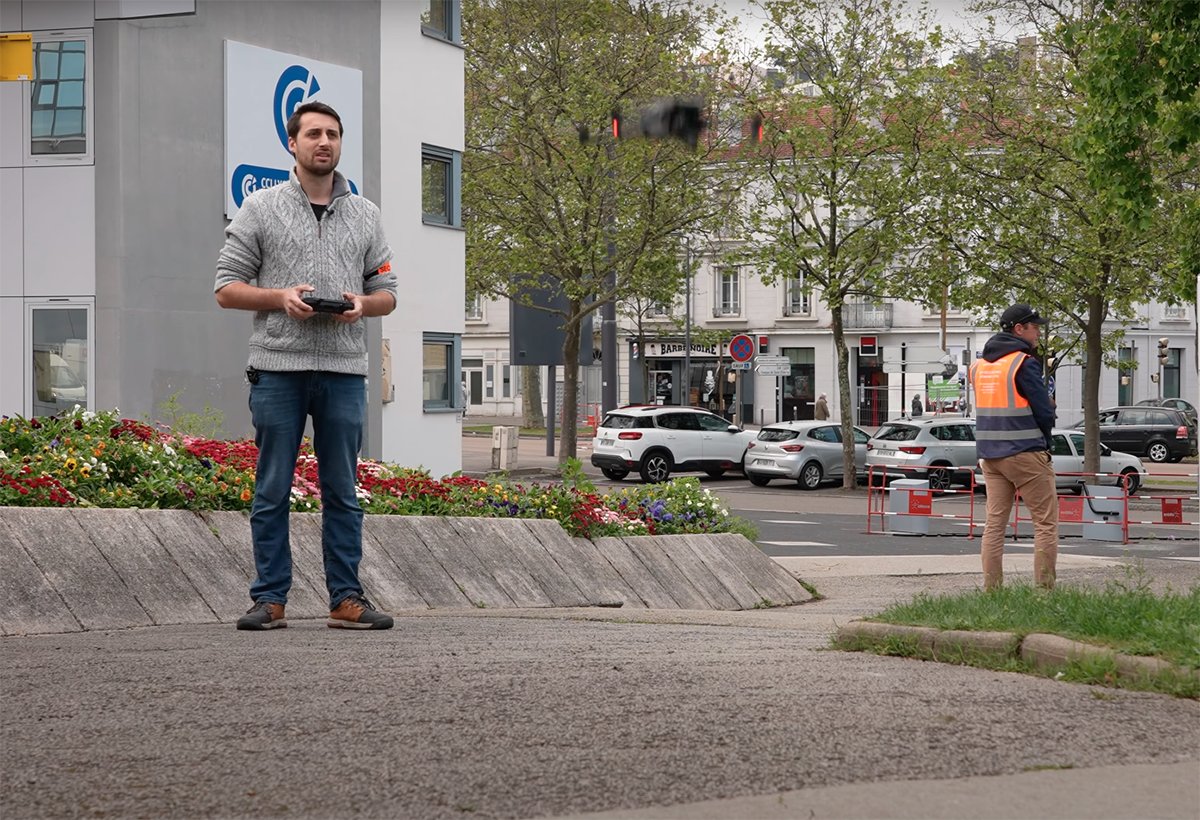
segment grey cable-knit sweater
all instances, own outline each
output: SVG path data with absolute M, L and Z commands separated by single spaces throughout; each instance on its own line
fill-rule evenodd
M 263 288 L 287 288 L 309 283 L 316 288 L 314 296 L 341 300 L 343 291 L 364 294 L 386 291 L 397 297 L 397 280 L 390 267 L 392 252 L 384 236 L 378 206 L 366 199 L 351 193 L 344 177 L 335 170 L 333 198 L 319 223 L 293 169 L 288 183 L 257 191 L 246 199 L 226 230 L 226 240 L 217 262 L 214 292 L 233 282 L 251 283 Z M 368 374 L 364 322 L 341 323 L 322 313 L 300 322 L 280 310 L 255 312 L 250 343 L 249 365 L 264 371 L 326 371 L 364 375 Z

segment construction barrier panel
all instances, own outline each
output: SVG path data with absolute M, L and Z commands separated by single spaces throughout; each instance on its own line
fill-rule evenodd
M 888 532 L 887 518 L 892 517 L 893 521 L 889 531 L 916 534 L 929 534 L 929 518 L 944 519 L 959 519 L 968 521 L 967 538 L 974 538 L 974 531 L 979 525 L 974 522 L 976 481 L 974 468 L 968 467 L 889 467 L 873 465 L 868 468 L 868 502 L 867 533 Z M 966 494 L 970 503 L 967 513 L 940 513 L 933 510 L 935 499 Z M 943 475 L 950 474 L 952 485 L 957 479 L 964 485 L 954 489 L 930 489 L 929 475 L 935 471 Z M 907 479 L 888 479 L 897 474 L 912 477 Z M 873 520 L 878 517 L 878 526 L 873 530 Z

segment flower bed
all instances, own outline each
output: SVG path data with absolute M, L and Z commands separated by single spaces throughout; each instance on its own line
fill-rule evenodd
M 119 416 L 117 410 L 95 413 L 79 409 L 56 416 L 27 419 L 18 416 L 0 418 L 0 506 L 121 507 L 208 510 L 249 510 L 253 498 L 257 449 L 253 441 L 228 441 L 186 436 Z M 376 514 L 543 518 L 555 519 L 571 534 L 591 538 L 605 535 L 740 532 L 754 538 L 753 525 L 729 515 L 723 504 L 692 477 L 657 485 L 637 485 L 601 496 L 575 463 L 566 468 L 562 483 L 525 485 L 498 478 L 483 480 L 457 475 L 436 479 L 427 472 L 378 461 L 358 461 L 358 497 L 365 512 Z M 320 510 L 320 493 L 316 461 L 308 441 L 300 449 L 292 491 L 293 511 Z

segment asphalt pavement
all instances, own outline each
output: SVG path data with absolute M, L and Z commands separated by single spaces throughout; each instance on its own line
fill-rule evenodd
M 794 607 L 742 612 L 637 611 L 570 609 L 399 612 L 391 632 L 328 630 L 322 620 L 294 620 L 286 630 L 241 633 L 226 625 L 189 625 L 0 639 L 0 722 L 4 753 L 0 817 L 65 817 L 558 817 L 603 812 L 605 817 L 1200 817 L 1200 702 L 1063 682 L 1052 679 L 828 649 L 836 626 L 917 594 L 971 590 L 980 581 L 971 556 L 793 556 L 779 561 L 816 587 L 823 599 Z M 1198 562 L 1149 559 L 1143 565 L 1156 586 L 1184 589 L 1200 581 Z M 1092 559 L 1062 567 L 1062 583 L 1102 584 L 1126 572 L 1118 560 Z

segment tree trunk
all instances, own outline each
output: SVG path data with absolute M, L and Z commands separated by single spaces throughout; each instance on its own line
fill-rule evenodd
M 578 409 L 577 402 L 578 394 L 580 337 L 579 330 L 580 311 L 582 306 L 580 300 L 572 300 L 568 303 L 569 317 L 564 325 L 564 365 L 562 369 L 563 397 L 560 417 L 562 426 L 559 453 L 559 463 L 577 457 L 577 423 Z
M 542 391 L 539 366 L 522 366 L 521 370 L 523 405 L 523 426 L 530 428 L 540 428 L 545 427 L 545 419 L 542 404 Z
M 857 488 L 857 477 L 855 460 L 854 418 L 851 402 L 851 387 L 849 381 L 849 355 L 845 343 L 842 310 L 840 305 L 831 306 L 832 319 L 831 323 L 837 360 L 837 367 L 840 411 L 841 415 L 840 423 L 843 448 L 843 489 L 853 490 Z
M 1102 355 L 1103 324 L 1105 317 L 1104 297 L 1098 294 L 1092 294 L 1087 297 L 1088 310 L 1087 325 L 1085 330 L 1086 368 L 1083 381 L 1083 402 L 1085 447 L 1084 472 L 1099 472 L 1100 459 L 1099 416 L 1099 388 L 1102 366 Z

